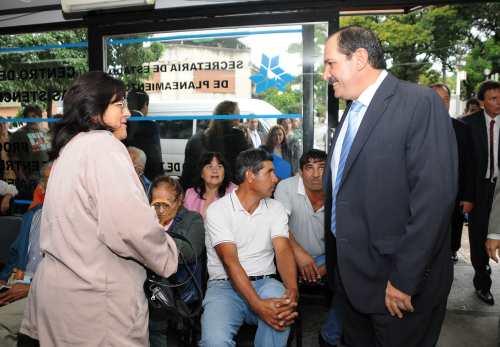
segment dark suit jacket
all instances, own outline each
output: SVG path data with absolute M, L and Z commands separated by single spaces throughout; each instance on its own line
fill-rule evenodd
M 357 310 L 363 313 L 389 313 L 385 307 L 385 292 L 388 279 L 398 289 L 412 296 L 414 306 L 417 311 L 428 309 L 438 304 L 449 291 L 452 279 L 449 222 L 457 191 L 457 157 L 456 142 L 450 120 L 441 100 L 432 90 L 399 80 L 389 74 L 379 87 L 367 109 L 349 153 L 336 200 L 336 239 L 330 231 L 332 195 L 332 174 L 330 168 L 334 146 L 330 148 L 325 177 L 325 231 L 327 266 L 328 272 L 338 271 L 349 300 Z M 338 135 L 338 131 L 331 143 L 335 143 Z M 345 120 L 344 116 L 339 125 L 339 130 Z
M 454 129 L 457 142 L 459 173 L 459 186 L 457 198 L 458 201 L 463 201 L 474 202 L 474 193 L 475 181 L 474 174 L 475 170 L 473 148 L 470 127 L 464 121 L 452 118 L 452 124 Z
M 488 169 L 488 138 L 484 112 L 483 110 L 478 112 L 464 118 L 464 122 L 468 125 L 470 130 L 473 153 L 474 157 L 474 174 L 475 186 L 478 187 L 482 184 L 484 184 L 484 180 Z M 476 189 L 474 202 L 483 201 L 486 197 L 482 196 L 482 189 Z
M 144 173 L 146 177 L 153 179 L 163 174 L 163 168 L 161 152 L 159 125 L 153 121 L 129 121 L 127 124 L 127 138 L 124 142 L 126 146 L 133 146 L 139 148 L 145 152 L 147 159 Z M 131 114 L 131 118 L 138 117 L 145 117 L 136 111 Z

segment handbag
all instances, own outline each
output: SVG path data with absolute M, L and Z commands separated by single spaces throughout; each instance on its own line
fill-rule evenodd
M 180 260 L 184 261 L 178 265 L 185 267 L 189 275 L 185 281 L 179 283 L 171 277 L 167 278 L 162 277 L 149 270 L 147 272 L 147 277 L 144 285 L 144 289 L 151 311 L 161 314 L 165 313 L 184 318 L 192 318 L 199 315 L 201 308 L 201 304 L 203 295 L 202 290 L 197 280 L 195 275 L 200 265 L 197 258 L 195 263 L 194 272 L 184 260 L 184 257 L 180 251 L 179 254 Z M 192 280 L 200 298 L 194 307 L 191 307 L 181 299 L 181 288 Z M 193 247 L 190 241 L 182 235 L 169 231 L 168 233 L 172 238 L 180 240 L 187 243 L 190 248 L 194 251 Z

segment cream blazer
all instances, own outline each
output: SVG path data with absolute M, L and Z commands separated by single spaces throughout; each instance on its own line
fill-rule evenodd
M 51 171 L 42 213 L 40 246 L 44 256 L 34 277 L 20 331 L 39 340 L 42 346 L 142 346 L 148 346 L 148 308 L 143 288 L 147 267 L 165 278 L 176 272 L 178 255 L 174 241 L 164 232 L 148 202 L 142 186 L 136 174 L 125 146 L 107 131 L 91 131 L 78 134 L 63 148 Z

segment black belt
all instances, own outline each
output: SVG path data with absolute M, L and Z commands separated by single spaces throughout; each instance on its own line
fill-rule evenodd
M 263 279 L 271 278 L 275 279 L 277 278 L 276 274 L 272 274 L 268 275 L 253 276 L 249 276 L 250 281 L 255 281 Z
M 256 281 L 258 280 L 270 278 L 277 279 L 277 275 L 275 274 L 269 274 L 271 275 L 266 275 L 252 276 L 248 276 L 249 280 L 252 281 Z M 213 279 L 216 281 L 226 281 L 230 279 L 228 278 L 225 278 L 221 279 Z

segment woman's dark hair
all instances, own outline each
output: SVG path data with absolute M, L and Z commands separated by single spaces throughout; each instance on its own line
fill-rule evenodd
M 180 183 L 178 179 L 171 176 L 162 175 L 164 176 L 159 176 L 154 179 L 149 189 L 148 194 L 148 199 L 150 203 L 152 200 L 152 195 L 154 190 L 160 186 L 165 185 L 174 191 L 176 200 L 183 199 L 184 192 Z
M 84 74 L 77 78 L 65 94 L 63 104 L 63 118 L 55 124 L 52 144 L 51 159 L 56 159 L 59 155 L 61 149 L 75 136 L 81 132 L 87 132 L 91 130 L 110 130 L 103 122 L 102 118 L 105 111 L 112 102 L 121 100 L 125 97 L 126 91 L 125 84 L 121 81 L 112 77 L 106 73 L 97 71 L 93 71 Z
M 281 147 L 282 155 L 285 156 L 289 154 L 289 150 L 287 142 L 287 138 L 285 129 L 280 125 L 274 125 L 276 126 L 272 126 L 267 137 L 266 142 L 264 146 L 267 151 L 271 153 L 273 153 L 275 146 L 278 145 L 277 140 L 277 135 L 278 131 L 282 131 L 284 136 L 283 140 L 280 146 Z M 282 158 L 287 160 L 289 159 L 287 158 Z
M 235 120 L 211 120 L 209 126 L 205 131 L 204 141 L 207 148 L 213 151 L 220 152 L 224 152 L 224 141 L 221 140 L 223 136 L 228 135 L 233 128 L 235 124 Z M 240 113 L 239 108 L 237 102 L 229 101 L 226 100 L 219 103 L 215 108 L 213 112 L 214 115 L 231 115 Z
M 193 188 L 200 198 L 200 199 L 204 199 L 203 195 L 205 194 L 206 190 L 205 181 L 201 178 L 203 168 L 207 165 L 209 165 L 214 158 L 224 167 L 224 177 L 222 182 L 218 189 L 218 197 L 223 197 L 230 183 L 230 179 L 231 175 L 229 166 L 224 158 L 221 153 L 217 152 L 205 152 L 200 158 L 198 170 L 198 176 L 194 180 Z

